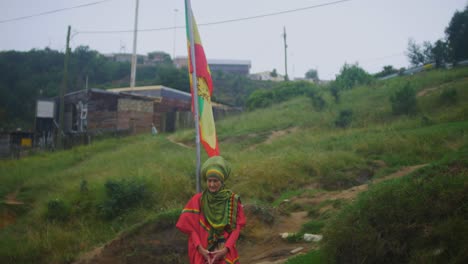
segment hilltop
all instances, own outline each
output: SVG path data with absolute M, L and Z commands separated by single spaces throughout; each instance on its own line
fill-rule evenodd
M 309 96 L 298 96 L 287 101 L 251 111 L 216 122 L 223 157 L 232 162 L 234 174 L 227 185 L 241 195 L 250 221 L 239 243 L 243 263 L 271 262 L 289 257 L 287 250 L 302 246 L 307 254 L 301 257 L 315 260 L 317 252 L 337 256 L 348 253 L 349 243 L 339 244 L 341 252 L 331 252 L 327 246 L 336 242 L 336 238 L 351 234 L 353 219 L 372 216 L 378 228 L 385 226 L 386 220 L 374 207 L 375 215 L 354 215 L 361 208 L 367 208 L 373 199 L 389 212 L 396 212 L 394 204 L 381 195 L 390 195 L 392 188 L 411 191 L 411 197 L 427 197 L 413 188 L 415 182 L 433 191 L 432 199 L 451 206 L 459 205 L 458 216 L 465 216 L 466 198 L 458 188 L 466 188 L 466 157 L 468 122 L 468 67 L 448 70 L 435 70 L 354 87 L 342 91 L 338 103 L 326 89 L 320 91 L 326 105 L 318 111 Z M 137 263 L 150 260 L 154 263 L 184 263 L 185 239 L 172 228 L 181 208 L 195 191 L 194 174 L 195 167 L 192 131 L 184 131 L 171 135 L 149 135 L 101 140 L 90 145 L 53 153 L 39 153 L 21 160 L 0 162 L 0 196 L 4 197 L 0 247 L 0 262 L 5 263 L 71 263 L 87 252 L 100 253 L 101 263 L 118 263 L 115 258 L 106 260 L 106 256 L 120 256 L 117 261 Z M 396 114 L 390 98 L 408 86 L 416 95 L 415 111 L 410 114 Z M 276 231 L 324 234 L 324 243 L 304 243 L 293 237 L 283 242 Z M 463 261 L 455 246 L 449 250 L 442 245 L 428 250 L 417 247 L 421 261 L 437 249 L 441 256 L 456 256 Z M 431 239 L 434 232 L 445 239 L 444 230 L 453 226 L 430 222 L 425 230 Z M 457 186 L 439 179 L 437 175 L 451 175 Z M 417 212 L 422 205 L 414 200 L 406 210 Z M 346 126 L 339 126 L 343 111 L 348 113 Z M 452 192 L 441 192 L 437 184 L 451 188 Z M 454 216 L 446 221 L 464 224 L 462 220 Z M 366 236 L 356 236 L 356 242 L 366 241 Z M 453 215 L 446 213 L 433 218 L 442 219 Z M 421 220 L 415 212 L 414 224 Z M 435 181 L 420 181 L 423 176 Z M 259 247 L 268 243 L 273 248 Z M 398 244 L 402 250 L 412 250 Z M 286 249 L 278 253 L 275 248 Z

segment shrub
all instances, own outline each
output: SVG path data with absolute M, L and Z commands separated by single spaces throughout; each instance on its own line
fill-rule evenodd
M 358 85 L 363 85 L 370 84 L 374 78 L 356 64 L 352 65 L 346 63 L 342 68 L 334 83 L 339 89 L 343 90 L 350 89 Z
M 447 90 L 443 90 L 439 97 L 439 102 L 444 105 L 452 105 L 456 103 L 458 98 L 458 95 L 456 90 L 454 89 L 445 89 Z
M 343 128 L 345 128 L 349 126 L 352 120 L 353 114 L 352 110 L 346 109 L 348 110 L 344 110 L 340 111 L 338 118 L 335 121 L 335 126 Z
M 415 90 L 410 87 L 409 83 L 407 83 L 389 98 L 392 105 L 392 110 L 393 114 L 398 115 L 404 114 L 408 115 L 413 114 L 417 112 L 417 105 L 416 94 Z
M 146 188 L 143 181 L 134 179 L 130 180 L 123 179 L 118 181 L 112 180 L 108 180 L 105 184 L 106 195 L 106 199 L 100 206 L 100 211 L 103 216 L 108 219 L 111 219 L 121 214 L 128 209 L 144 201 L 147 196 Z
M 59 221 L 63 222 L 68 220 L 70 216 L 70 206 L 62 200 L 60 199 L 53 199 L 55 200 L 50 200 L 47 204 L 47 209 L 46 216 L 47 220 L 52 221 Z
M 290 99 L 294 97 L 307 95 L 311 90 L 315 88 L 314 84 L 307 82 L 284 82 L 277 84 L 277 86 L 271 89 L 267 90 L 257 90 L 251 94 L 247 100 L 246 105 L 249 110 L 252 110 L 258 108 L 264 108 L 269 106 L 275 103 L 279 103 Z
M 312 220 L 302 225 L 301 232 L 304 233 L 309 233 L 316 234 L 320 233 L 322 229 L 325 225 L 324 221 Z
M 313 107 L 316 109 L 314 110 L 320 111 L 324 109 L 326 105 L 326 103 L 325 101 L 319 92 L 315 89 L 311 89 L 307 94 L 307 96 L 311 99 Z

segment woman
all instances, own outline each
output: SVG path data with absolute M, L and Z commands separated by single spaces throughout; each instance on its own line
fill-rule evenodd
M 201 174 L 208 187 L 201 193 L 195 194 L 186 205 L 176 225 L 179 230 L 189 235 L 188 244 L 188 252 L 191 264 L 239 263 L 239 259 L 236 244 L 240 231 L 245 225 L 246 221 L 239 196 L 224 187 L 224 183 L 229 177 L 231 171 L 228 163 L 220 156 L 216 156 L 209 159 L 202 165 Z

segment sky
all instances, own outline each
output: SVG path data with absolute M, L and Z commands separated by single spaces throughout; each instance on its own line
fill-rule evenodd
M 276 70 L 281 74 L 285 74 L 285 55 L 283 31 L 286 30 L 288 76 L 294 78 L 303 77 L 309 69 L 316 69 L 320 79 L 329 80 L 335 78 L 345 63 L 352 64 L 356 63 L 370 73 L 377 73 L 387 64 L 397 68 L 410 66 L 405 52 L 410 38 L 420 45 L 425 41 L 433 42 L 446 36 L 444 32 L 456 10 L 461 11 L 468 5 L 468 0 L 272 0 L 191 0 L 192 9 L 198 24 L 207 59 L 250 60 L 252 73 Z M 66 46 L 67 27 L 71 26 L 71 49 L 84 45 L 103 54 L 125 52 L 130 54 L 133 50 L 133 29 L 135 25 L 135 14 L 136 0 L 0 0 L 0 51 L 12 50 L 21 51 L 49 48 L 64 51 Z M 146 54 L 153 51 L 163 51 L 173 56 L 187 56 L 184 0 L 139 0 L 137 44 L 137 54 Z

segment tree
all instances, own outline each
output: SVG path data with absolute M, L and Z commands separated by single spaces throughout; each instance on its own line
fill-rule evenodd
M 465 59 L 468 59 L 468 4 L 463 12 L 457 11 L 452 18 L 448 26 L 445 31 L 450 52 L 451 57 L 454 62 Z
M 437 68 L 444 67 L 445 63 L 449 62 L 450 61 L 450 57 L 449 50 L 447 42 L 446 42 L 442 40 L 437 40 L 439 41 L 436 41 L 432 48 L 432 52 L 433 58 Z
M 408 44 L 407 51 L 407 55 L 410 62 L 412 66 L 417 66 L 425 63 L 425 56 L 423 52 L 421 47 L 412 39 L 409 39 Z
M 172 64 L 172 60 L 170 55 L 162 51 L 156 51 L 148 53 L 148 59 L 156 64 Z
M 396 69 L 391 65 L 387 65 L 385 66 L 384 66 L 382 71 L 375 74 L 374 76 L 378 78 L 387 76 L 392 74 L 397 73 L 400 71 Z
M 305 78 L 315 80 L 313 81 L 318 81 L 319 79 L 318 75 L 318 71 L 315 69 L 312 69 L 308 70 L 305 74 Z
M 274 68 L 270 74 L 271 77 L 277 77 L 278 76 L 276 68 L 275 70 Z

